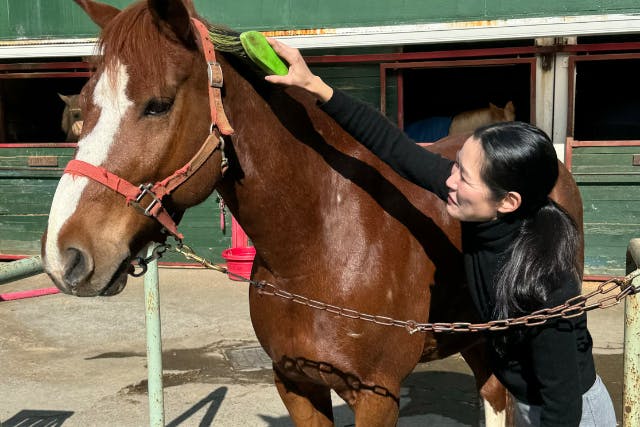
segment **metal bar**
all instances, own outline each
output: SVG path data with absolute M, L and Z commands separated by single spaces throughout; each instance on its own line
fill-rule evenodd
M 42 273 L 43 271 L 41 256 L 34 256 L 36 257 L 27 258 L 7 263 L 0 264 L 0 285 L 25 278 Z
M 593 54 L 582 56 L 578 56 L 574 57 L 576 62 L 596 61 L 607 60 L 621 60 L 636 59 L 640 58 L 640 53 L 634 52 L 636 53 L 631 53 L 617 54 L 613 53 L 597 54 Z
M 387 97 L 386 93 L 387 89 L 386 78 L 386 71 L 380 64 L 379 68 L 380 86 L 380 110 L 383 115 L 386 115 L 386 101 Z
M 640 50 L 640 42 L 622 42 L 618 43 L 606 43 L 584 44 L 562 45 L 556 46 L 560 52 L 569 52 L 573 53 L 586 52 L 611 51 L 636 50 Z
M 594 275 L 584 275 L 583 277 L 583 281 L 604 282 L 610 280 L 616 276 L 610 275 L 598 275 L 592 274 Z
M 507 66 L 517 64 L 530 64 L 535 66 L 536 57 L 530 57 L 528 58 L 510 58 L 476 59 L 456 59 L 444 61 L 431 61 L 409 62 L 396 62 L 382 63 L 381 66 L 384 69 L 392 69 L 396 70 L 409 68 L 413 69 L 426 68 L 442 68 L 455 67 L 474 66 L 497 65 L 503 65 Z
M 249 245 L 248 241 L 248 237 L 240 225 L 234 217 L 232 217 L 232 247 L 248 247 Z
M 640 426 L 640 300 L 637 295 L 625 299 L 624 355 L 623 400 L 623 427 Z M 630 241 L 627 252 L 627 261 L 626 270 L 628 274 L 636 270 L 640 265 L 640 238 L 635 238 Z M 635 286 L 640 285 L 640 277 L 636 277 L 631 284 Z
M 403 70 L 397 70 L 397 113 L 398 127 L 404 131 L 405 116 L 404 112 L 405 108 L 404 103 L 405 98 L 404 75 Z
M 18 148 L 77 148 L 77 143 L 73 142 L 69 143 L 65 142 L 55 143 L 56 142 L 50 143 L 28 143 L 20 142 L 18 143 L 0 143 L 0 148 L 7 148 L 11 149 Z
M 438 51 L 432 51 L 397 53 L 371 54 L 332 55 L 312 56 L 305 56 L 305 60 L 309 63 L 324 63 L 328 64 L 339 63 L 355 63 L 374 62 L 397 61 L 418 60 L 461 57 L 498 56 L 504 56 L 534 54 L 552 54 L 558 52 L 572 53 L 618 51 L 640 50 L 640 42 L 625 42 L 623 43 L 613 43 L 540 46 L 533 47 L 529 46 L 502 48 L 469 49 Z M 626 58 L 633 57 L 632 53 L 621 57 Z M 589 56 L 581 57 L 588 61 Z
M 0 73 L 0 79 L 31 79 L 38 78 L 36 79 L 47 78 L 70 78 L 91 77 L 91 72 L 33 72 L 29 73 L 16 73 L 4 74 Z
M 544 46 L 540 47 L 530 46 L 524 46 L 520 47 L 494 48 L 467 49 L 440 51 L 406 52 L 398 53 L 366 54 L 331 55 L 313 56 L 305 56 L 305 62 L 316 64 L 323 63 L 356 63 L 375 62 L 398 61 L 420 61 L 430 59 L 457 58 L 468 58 L 488 56 L 505 56 L 530 55 L 555 51 L 555 47 Z
M 0 71 L 11 71 L 18 70 L 22 71 L 26 70 L 61 69 L 76 69 L 89 70 L 93 68 L 92 64 L 85 62 L 50 62 L 48 63 L 28 63 L 6 64 L 0 64 Z
M 151 427 L 164 427 L 164 407 L 163 384 L 162 355 L 161 328 L 160 312 L 159 279 L 157 260 L 155 259 L 148 264 L 147 271 L 144 277 L 144 286 L 147 340 L 148 393 L 149 405 L 149 418 Z M 151 244 L 148 248 L 147 256 L 152 256 L 155 245 Z
M 48 287 L 50 288 L 45 288 L 22 291 L 12 292 L 0 294 L 0 301 L 11 301 L 36 297 L 48 295 L 56 294 L 60 292 L 58 288 L 54 287 Z
M 586 172 L 582 173 L 578 172 L 572 172 L 573 177 L 574 176 L 629 176 L 640 175 L 640 172 Z
M 581 140 L 576 140 L 571 137 L 567 137 L 567 143 L 573 147 L 620 147 L 622 146 L 627 147 L 631 147 L 640 146 L 640 140 L 601 140 L 597 141 Z

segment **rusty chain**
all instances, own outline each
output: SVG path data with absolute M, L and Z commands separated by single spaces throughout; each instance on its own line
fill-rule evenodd
M 506 330 L 510 327 L 523 325 L 529 327 L 540 325 L 552 319 L 559 318 L 573 318 L 598 308 L 606 308 L 616 305 L 627 296 L 640 292 L 640 285 L 636 286 L 632 285 L 632 281 L 640 275 L 640 268 L 624 277 L 612 279 L 602 283 L 592 292 L 571 298 L 563 304 L 550 308 L 541 309 L 528 315 L 512 318 L 494 320 L 484 323 L 455 322 L 449 323 L 420 323 L 413 320 L 400 320 L 385 316 L 368 314 L 355 310 L 334 305 L 283 290 L 272 284 L 265 281 L 255 281 L 228 271 L 226 267 L 212 263 L 197 254 L 189 247 L 183 244 L 179 244 L 173 249 L 185 257 L 197 262 L 207 269 L 211 269 L 230 275 L 255 287 L 261 295 L 277 297 L 315 309 L 328 312 L 343 317 L 371 322 L 379 325 L 405 328 L 410 335 L 419 332 L 470 332 Z M 604 295 L 599 300 L 588 303 L 599 295 Z M 610 295 L 615 289 L 619 289 L 618 293 Z

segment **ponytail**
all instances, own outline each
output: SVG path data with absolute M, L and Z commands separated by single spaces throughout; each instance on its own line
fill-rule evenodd
M 579 281 L 580 275 L 578 270 L 577 259 L 580 237 L 575 223 L 564 209 L 549 199 L 547 203 L 524 219 L 519 233 L 511 245 L 511 255 L 497 273 L 496 282 L 496 302 L 494 316 L 500 319 L 528 314 L 546 306 L 549 296 L 559 284 L 567 280 Z

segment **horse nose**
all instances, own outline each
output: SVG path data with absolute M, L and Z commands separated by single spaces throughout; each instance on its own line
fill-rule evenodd
M 66 250 L 65 256 L 66 260 L 64 268 L 63 279 L 65 283 L 72 292 L 77 289 L 78 286 L 86 281 L 93 271 L 93 260 L 89 255 L 80 249 L 71 247 Z

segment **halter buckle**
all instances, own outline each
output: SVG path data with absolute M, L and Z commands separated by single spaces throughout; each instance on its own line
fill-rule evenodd
M 151 212 L 156 205 L 161 204 L 161 200 L 152 192 L 153 184 L 142 184 L 139 186 L 140 192 L 136 198 L 132 203 L 133 206 L 142 212 L 143 212 L 145 216 L 154 216 Z M 147 195 L 148 195 L 153 199 L 146 208 L 141 206 L 142 199 Z
M 223 75 L 221 67 L 219 63 L 215 61 L 208 61 L 207 63 L 208 65 L 207 70 L 209 82 L 209 86 L 216 88 L 223 88 Z

